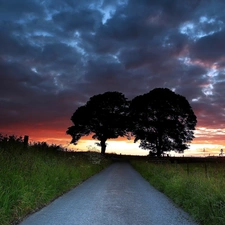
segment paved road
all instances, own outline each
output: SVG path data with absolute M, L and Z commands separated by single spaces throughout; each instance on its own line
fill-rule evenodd
M 51 204 L 24 220 L 20 225 L 196 225 L 188 215 L 173 204 L 171 200 L 155 189 L 137 172 L 127 163 L 123 162 L 118 162 L 113 164 L 98 174 L 92 177 L 71 191 L 55 200 Z

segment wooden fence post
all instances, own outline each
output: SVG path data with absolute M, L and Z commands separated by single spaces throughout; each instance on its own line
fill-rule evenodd
M 25 135 L 24 138 L 24 148 L 27 148 L 28 146 L 28 144 L 29 136 Z

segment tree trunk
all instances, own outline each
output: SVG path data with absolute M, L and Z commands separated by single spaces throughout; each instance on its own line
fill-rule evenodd
M 101 146 L 101 154 L 103 154 L 104 156 L 106 149 L 106 140 L 101 140 L 100 144 Z
M 157 149 L 157 157 L 160 158 L 161 156 L 161 150 L 159 149 Z
M 161 152 L 162 148 L 162 136 L 159 131 L 158 141 L 157 146 L 157 157 L 160 158 L 161 156 L 162 150 Z
M 156 154 L 159 159 L 161 156 L 162 151 L 161 150 L 161 145 L 160 144 L 156 146 L 156 150 L 157 150 Z

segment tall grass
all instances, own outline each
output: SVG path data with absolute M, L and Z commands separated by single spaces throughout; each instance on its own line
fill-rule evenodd
M 202 163 L 176 164 L 159 164 L 137 161 L 133 161 L 132 164 L 151 184 L 171 198 L 174 202 L 180 206 L 186 211 L 191 214 L 193 218 L 201 224 L 208 225 L 216 224 L 217 225 L 225 225 L 225 164 L 221 163 Z
M 62 152 L 59 146 L 49 146 L 45 143 L 36 143 L 25 149 L 24 148 L 21 138 L 12 137 L 8 138 L 0 136 L 0 224 L 3 225 L 16 224 L 26 215 L 38 209 L 70 189 L 101 170 L 110 163 L 96 153 L 80 153 Z

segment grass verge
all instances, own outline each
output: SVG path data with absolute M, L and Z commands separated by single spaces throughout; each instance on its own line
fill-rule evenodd
M 37 144 L 24 149 L 22 143 L 17 142 L 13 143 L 8 142 L 4 144 L 0 143 L 0 211 L 0 224 L 3 225 L 16 224 L 24 218 L 28 214 L 33 212 L 47 204 L 57 197 L 61 195 L 104 168 L 110 163 L 97 153 L 76 153 L 57 151 L 54 146 L 49 147 L 45 144 Z
M 208 225 L 216 224 L 217 225 L 224 225 L 225 217 L 225 165 L 222 163 L 212 163 L 208 164 L 204 163 L 175 164 L 166 163 L 158 164 L 133 160 L 131 163 L 138 172 L 155 187 L 159 190 L 163 192 L 192 216 L 195 220 L 201 224 Z

